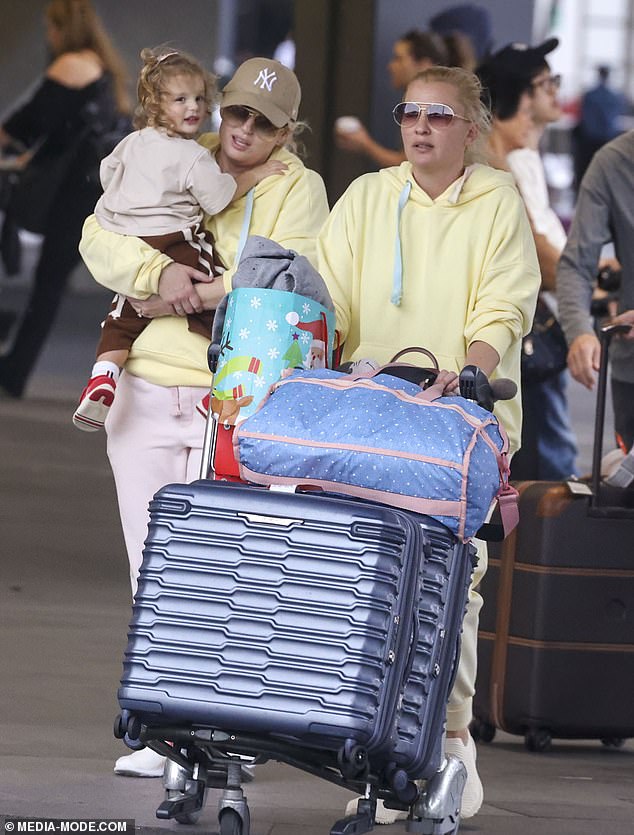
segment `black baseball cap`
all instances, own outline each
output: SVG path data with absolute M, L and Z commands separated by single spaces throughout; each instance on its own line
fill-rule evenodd
M 553 37 L 536 46 L 530 46 L 524 43 L 511 43 L 491 55 L 486 63 L 491 65 L 496 70 L 501 70 L 514 73 L 515 75 L 529 78 L 536 74 L 547 63 L 545 56 L 555 50 L 559 44 L 559 40 Z

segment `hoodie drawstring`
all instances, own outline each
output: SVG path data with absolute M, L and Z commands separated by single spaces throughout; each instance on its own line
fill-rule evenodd
M 234 263 L 234 268 L 238 264 L 248 237 L 253 210 L 255 186 L 249 190 L 246 195 L 245 205 L 245 209 L 237 250 L 236 257 Z
M 397 213 L 396 228 L 396 234 L 394 260 L 392 293 L 390 301 L 396 306 L 399 306 L 401 302 L 403 289 L 403 266 L 400 227 L 401 217 L 404 207 L 408 200 L 411 190 L 411 182 L 408 180 L 405 184 L 399 196 Z

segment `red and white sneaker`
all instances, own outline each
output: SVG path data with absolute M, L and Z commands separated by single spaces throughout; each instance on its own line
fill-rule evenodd
M 102 428 L 115 397 L 116 383 L 112 377 L 105 375 L 91 378 L 82 393 L 78 406 L 73 415 L 73 424 L 81 430 L 92 432 Z

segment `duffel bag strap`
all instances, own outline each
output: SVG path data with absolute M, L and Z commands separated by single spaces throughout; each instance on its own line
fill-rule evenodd
M 498 542 L 503 541 L 506 537 L 517 525 L 519 521 L 519 492 L 506 480 L 505 480 L 496 498 L 500 522 L 485 522 L 474 536 L 485 541 Z

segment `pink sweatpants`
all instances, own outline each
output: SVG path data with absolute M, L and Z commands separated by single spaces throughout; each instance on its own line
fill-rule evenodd
M 130 567 L 130 576 L 133 596 L 135 591 L 149 519 L 148 506 L 154 494 L 167 483 L 188 483 L 199 477 L 205 421 L 195 409 L 197 402 L 208 392 L 208 388 L 188 387 L 165 387 L 152 384 L 142 379 L 123 372 L 117 385 L 116 397 L 105 425 L 107 436 L 107 451 L 115 481 L 119 510 Z

